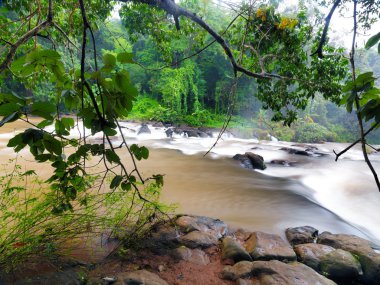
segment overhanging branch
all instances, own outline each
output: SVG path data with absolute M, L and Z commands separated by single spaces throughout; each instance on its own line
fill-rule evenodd
M 236 77 L 237 72 L 241 72 L 245 74 L 250 77 L 261 79 L 267 79 L 276 78 L 281 79 L 290 80 L 291 78 L 281 76 L 268 73 L 256 73 L 249 70 L 245 68 L 237 63 L 230 48 L 224 38 L 220 35 L 200 17 L 195 13 L 188 10 L 178 5 L 172 0 L 118 0 L 118 2 L 126 3 L 131 2 L 145 4 L 157 7 L 167 12 L 168 14 L 173 15 L 174 18 L 178 18 L 181 16 L 185 17 L 196 23 L 200 26 L 212 36 L 219 44 L 224 50 L 224 51 L 232 65 Z

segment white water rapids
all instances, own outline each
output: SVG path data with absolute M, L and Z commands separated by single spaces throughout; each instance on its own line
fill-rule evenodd
M 177 135 L 167 139 L 164 128 L 157 128 L 150 125 L 151 134 L 136 135 L 141 124 L 122 122 L 123 132 L 130 144 L 135 143 L 149 147 L 151 154 L 149 160 L 138 163 L 145 174 L 160 173 L 165 175 L 165 183 L 162 196 L 164 201 L 179 204 L 178 211 L 191 214 L 205 215 L 221 219 L 233 226 L 282 234 L 287 227 L 310 225 L 322 231 L 326 230 L 335 233 L 346 233 L 360 235 L 380 245 L 380 195 L 370 172 L 364 161 L 359 148 L 351 149 L 336 162 L 333 150 L 340 151 L 348 145 L 335 143 L 313 144 L 323 156 L 313 157 L 290 154 L 279 148 L 290 147 L 294 143 L 240 139 L 225 135 L 206 157 L 202 156 L 215 142 L 215 138 L 189 138 Z M 251 151 L 264 157 L 267 167 L 264 171 L 251 170 L 242 168 L 237 161 L 231 158 L 236 154 Z M 0 157 L 9 156 L 11 149 L 5 147 L 6 140 L 21 130 L 15 129 L 11 132 L 2 133 L 0 138 L 1 144 Z M 375 153 L 370 156 L 376 170 L 380 171 L 380 154 Z M 295 163 L 290 166 L 269 164 L 273 159 L 282 159 Z M 120 137 L 116 136 L 113 140 L 116 144 Z

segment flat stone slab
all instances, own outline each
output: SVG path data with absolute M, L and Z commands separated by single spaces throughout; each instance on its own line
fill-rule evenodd
M 128 272 L 122 273 L 118 275 L 118 281 L 113 284 L 118 285 L 169 285 L 165 280 L 161 279 L 158 275 L 153 273 L 146 270 L 137 270 L 139 271 Z
M 227 226 L 224 222 L 220 220 L 202 216 L 182 216 L 177 218 L 175 222 L 182 232 L 187 233 L 194 231 L 198 231 L 205 232 L 215 233 L 219 238 L 223 236 L 227 233 Z
M 252 270 L 252 274 L 258 279 L 257 285 L 325 285 L 336 285 L 335 282 L 321 275 L 315 271 L 311 268 L 301 263 L 295 262 L 288 264 L 275 260 L 270 261 L 257 261 L 253 262 Z
M 207 248 L 218 244 L 218 239 L 216 235 L 210 233 L 197 231 L 193 231 L 179 238 L 179 243 L 187 247 L 192 248 Z
M 250 236 L 245 245 L 246 249 L 254 260 L 279 260 L 296 261 L 296 255 L 293 249 L 279 236 L 274 234 L 270 234 L 262 232 L 253 232 Z
M 252 262 L 244 261 L 237 263 L 233 266 L 226 266 L 222 273 L 222 278 L 229 280 L 236 280 L 238 284 L 272 285 L 337 285 L 334 281 L 328 279 L 302 263 L 294 262 L 288 264 L 275 260 L 270 261 L 256 261 Z M 253 278 L 253 283 L 242 281 Z

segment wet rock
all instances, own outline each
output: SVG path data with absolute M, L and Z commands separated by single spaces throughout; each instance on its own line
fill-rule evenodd
M 363 275 L 360 279 L 363 284 L 376 284 L 380 278 L 380 254 L 376 253 L 372 248 L 370 242 L 362 238 L 353 235 L 341 234 L 332 234 L 328 232 L 325 232 L 318 236 L 318 243 L 325 244 L 329 245 L 337 249 L 342 249 L 347 251 L 355 255 L 358 259 L 362 267 Z
M 299 244 L 294 246 L 294 250 L 296 253 L 299 261 L 317 271 L 321 270 L 320 269 L 320 266 L 321 258 L 327 254 L 335 250 L 333 247 L 320 244 L 308 243 L 306 244 Z
M 199 249 L 190 249 L 184 246 L 179 247 L 173 250 L 172 255 L 175 258 L 179 260 L 184 260 L 195 264 L 202 265 L 206 265 L 210 263 L 210 261 L 208 255 L 203 251 Z
M 179 238 L 179 240 L 180 244 L 184 245 L 190 248 L 207 248 L 218 244 L 218 237 L 214 234 L 209 233 L 205 232 L 195 231 L 193 231 Z
M 183 132 L 189 137 L 199 137 L 199 134 L 197 130 L 189 129 L 188 129 Z
M 328 232 L 324 232 L 318 236 L 317 243 L 328 245 L 333 247 L 337 249 L 341 249 L 357 254 L 365 254 L 369 252 L 374 252 L 369 241 L 354 235 L 342 234 L 332 234 Z
M 137 135 L 138 133 L 138 135 L 143 134 L 151 134 L 151 130 L 149 129 L 148 125 L 144 123 L 145 124 L 142 124 L 138 131 Z
M 170 127 L 169 129 L 165 130 L 166 135 L 168 138 L 172 138 L 174 132 L 173 131 Z
M 344 280 L 348 281 L 351 280 L 356 280 L 358 276 L 362 274 L 361 264 L 353 257 L 351 253 L 340 249 L 337 249 L 321 257 L 320 269 L 323 275 L 327 276 L 327 277 L 337 281 Z
M 198 132 L 198 136 L 202 138 L 206 138 L 210 137 L 207 133 L 199 131 Z
M 301 227 L 287 228 L 285 232 L 286 234 L 287 239 L 291 245 L 303 244 L 308 243 L 313 243 L 316 239 L 318 235 L 318 230 L 310 226 L 303 226 Z
M 244 167 L 250 169 L 259 169 L 263 170 L 266 169 L 266 165 L 265 165 L 263 157 L 259 155 L 255 154 L 251 152 L 247 152 L 243 155 L 244 154 L 237 154 L 232 158 L 239 161 L 240 161 L 243 166 Z
M 222 272 L 222 279 L 231 280 L 236 280 L 240 278 L 247 278 L 252 277 L 253 262 L 245 261 L 241 261 L 232 266 L 225 266 Z
M 291 146 L 303 148 L 307 151 L 309 150 L 310 151 L 315 151 L 319 150 L 318 147 L 308 144 L 292 144 Z
M 218 239 L 223 236 L 227 233 L 227 226 L 224 222 L 220 220 L 202 216 L 180 216 L 175 222 L 182 232 L 188 233 L 195 230 L 203 232 L 209 232 L 217 235 Z
M 246 156 L 243 154 L 235 154 L 237 155 L 233 156 L 233 159 L 238 160 L 244 168 L 251 169 L 253 169 L 253 166 L 250 159 Z
M 295 164 L 297 162 L 284 160 L 278 159 L 274 159 L 276 160 L 272 160 L 271 159 L 270 164 L 280 165 L 287 166 L 291 166 Z
M 246 248 L 254 260 L 274 260 L 272 259 L 280 260 L 284 260 L 291 261 L 296 260 L 296 255 L 292 248 L 279 236 L 274 234 L 270 234 L 262 232 L 253 232 L 249 238 L 246 242 Z
M 263 157 L 259 155 L 255 154 L 251 152 L 246 152 L 245 154 L 250 160 L 254 169 L 259 169 L 263 170 L 266 169 L 266 165 L 265 165 Z
M 251 274 L 255 276 L 258 280 L 257 285 L 316 285 L 336 285 L 336 283 L 319 274 L 315 271 L 309 267 L 301 263 L 295 262 L 288 264 L 275 260 L 270 261 L 257 261 L 253 262 Z
M 313 154 L 310 152 L 308 152 L 305 150 L 296 149 L 287 147 L 283 147 L 279 149 L 287 152 L 290 154 L 301 155 L 306 156 L 310 156 Z
M 161 122 L 156 122 L 152 124 L 152 126 L 158 128 L 162 128 L 166 126 Z
M 242 261 L 252 261 L 252 259 L 248 252 L 246 251 L 242 245 L 232 238 L 230 237 L 226 237 L 223 239 L 222 246 L 222 259 L 225 260 L 231 260 L 235 263 Z
M 169 285 L 166 281 L 162 279 L 157 275 L 148 271 L 144 270 L 137 270 L 139 271 L 128 272 L 119 274 L 118 277 L 117 285 L 141 285 Z
M 172 249 L 178 246 L 178 242 L 179 234 L 173 226 L 168 223 L 162 223 L 154 226 L 149 237 L 143 241 L 143 246 L 150 249 L 157 254 L 166 254 L 168 249 Z

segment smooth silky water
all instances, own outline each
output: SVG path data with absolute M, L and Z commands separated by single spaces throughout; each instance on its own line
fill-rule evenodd
M 329 231 L 333 233 L 344 233 L 360 235 L 380 245 L 380 194 L 358 148 L 349 152 L 336 163 L 333 149 L 338 151 L 344 149 L 345 144 L 329 143 L 316 145 L 325 156 L 311 157 L 289 154 L 279 148 L 288 147 L 293 143 L 237 139 L 225 134 L 215 148 L 204 158 L 203 154 L 215 143 L 215 138 L 187 138 L 179 135 L 166 139 L 165 129 L 149 126 L 153 133 L 137 135 L 139 124 L 123 122 L 123 132 L 129 142 L 150 147 L 150 156 L 148 160 L 139 162 L 139 166 L 143 174 L 147 176 L 158 173 L 164 174 L 165 183 L 162 194 L 162 201 L 178 204 L 177 212 L 191 214 L 208 216 L 221 219 L 234 227 L 277 233 L 284 236 L 284 230 L 288 227 L 310 225 L 322 231 Z M 14 156 L 12 149 L 6 148 L 6 141 L 27 126 L 19 123 L 12 123 L 0 128 L 0 160 L 5 162 Z M 232 157 L 237 153 L 242 153 L 250 151 L 263 156 L 268 166 L 266 170 L 260 171 L 244 169 Z M 33 167 L 43 176 L 48 175 L 48 169 L 43 170 L 31 161 L 31 156 L 24 150 L 18 158 L 18 163 Z M 274 159 L 282 159 L 292 162 L 294 166 L 272 165 L 268 162 Z M 376 169 L 380 171 L 380 154 L 370 155 Z M 120 140 L 116 135 L 114 141 Z

